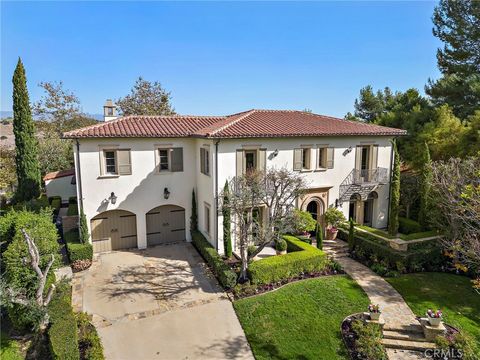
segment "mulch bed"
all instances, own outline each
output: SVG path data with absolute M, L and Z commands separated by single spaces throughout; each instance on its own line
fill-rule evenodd
M 362 320 L 362 313 L 357 313 L 359 314 L 354 314 L 349 316 L 345 318 L 341 325 L 341 331 L 343 340 L 351 359 L 363 359 L 363 356 L 357 351 L 356 346 L 356 341 L 357 337 L 356 333 L 352 330 L 352 323 L 356 320 Z

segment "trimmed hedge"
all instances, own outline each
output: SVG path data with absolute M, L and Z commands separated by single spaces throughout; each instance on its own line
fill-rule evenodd
M 49 345 L 52 359 L 57 360 L 80 360 L 77 324 L 71 305 L 71 289 L 69 285 L 64 283 L 58 287 L 51 301 L 48 306 L 48 313 L 50 317 L 50 326 L 48 330 Z
M 60 209 L 62 204 L 62 200 L 60 196 L 54 196 L 49 198 L 48 198 L 50 205 L 53 209 L 54 213 L 54 215 L 58 215 Z
M 83 354 L 82 358 L 90 360 L 104 360 L 103 347 L 101 341 L 96 329 L 91 323 L 91 316 L 84 312 L 80 312 L 75 314 L 76 319 L 78 328 L 79 344 L 80 348 L 83 350 Z
M 89 243 L 84 244 L 79 242 L 79 236 L 78 229 L 73 229 L 64 234 L 64 239 L 66 243 L 66 246 L 68 257 L 71 263 L 80 260 L 92 260 L 93 256 L 93 246 Z
M 220 283 L 224 288 L 229 289 L 235 286 L 237 281 L 237 276 L 235 272 L 224 262 L 222 258 L 214 248 L 199 231 L 192 231 L 192 240 L 193 244 L 211 268 Z
M 419 233 L 423 231 L 422 226 L 416 221 L 407 218 L 401 217 L 399 217 L 399 232 L 405 234 Z
M 266 284 L 294 277 L 306 272 L 323 271 L 328 264 L 328 260 L 324 252 L 300 240 L 293 236 L 282 236 L 287 243 L 287 255 L 273 256 L 260 260 L 256 261 L 249 265 L 248 274 L 252 284 Z
M 75 203 L 69 203 L 67 211 L 67 216 L 73 216 L 78 215 L 78 205 Z

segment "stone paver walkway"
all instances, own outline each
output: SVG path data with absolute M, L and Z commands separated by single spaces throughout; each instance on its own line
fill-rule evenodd
M 389 283 L 370 269 L 362 264 L 348 257 L 343 254 L 337 255 L 338 248 L 345 245 L 342 244 L 332 244 L 324 249 L 328 253 L 332 254 L 335 260 L 343 267 L 344 271 L 358 283 L 366 293 L 373 304 L 378 304 L 382 312 L 385 323 L 384 330 L 407 331 L 415 327 L 419 327 L 419 323 L 414 314 L 402 297 Z M 404 350 L 397 350 L 388 348 L 387 353 L 390 360 L 414 360 L 424 358 L 421 353 Z M 336 240 L 340 243 L 344 242 Z

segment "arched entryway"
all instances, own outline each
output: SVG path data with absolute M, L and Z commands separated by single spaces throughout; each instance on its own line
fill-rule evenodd
M 356 193 L 355 193 L 351 195 L 349 203 L 349 219 L 353 219 L 355 222 L 359 222 L 359 203 L 361 203 L 361 198 L 360 194 Z
M 100 252 L 124 249 L 137 247 L 137 238 L 136 215 L 128 211 L 122 210 L 110 210 L 97 215 L 91 220 L 91 229 L 93 252 Z
M 310 213 L 315 220 L 320 223 L 323 224 L 323 217 L 325 210 L 323 201 L 318 198 L 314 197 L 307 200 L 306 205 L 304 205 L 304 210 Z
M 185 209 L 179 206 L 173 205 L 163 205 L 150 210 L 146 215 L 147 245 L 150 246 L 179 241 L 185 241 Z

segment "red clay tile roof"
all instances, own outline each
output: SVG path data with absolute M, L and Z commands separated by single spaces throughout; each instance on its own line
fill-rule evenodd
M 45 181 L 54 179 L 59 178 L 76 175 L 75 174 L 75 169 L 68 169 L 70 170 L 65 170 L 48 173 L 43 177 L 44 182 Z
M 64 134 L 65 138 L 127 137 L 197 137 L 222 138 L 284 137 L 315 136 L 330 136 L 334 135 L 343 136 L 354 135 L 393 136 L 406 135 L 406 131 L 398 129 L 352 121 L 299 111 L 269 110 L 252 110 L 228 116 L 129 116 L 71 131 Z

